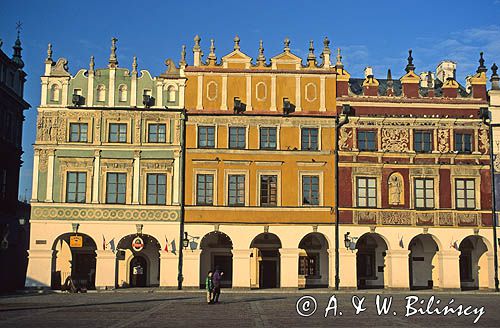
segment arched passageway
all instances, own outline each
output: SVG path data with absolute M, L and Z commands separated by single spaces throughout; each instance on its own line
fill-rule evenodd
M 117 246 L 117 287 L 142 287 L 159 286 L 160 278 L 160 245 L 156 238 L 150 235 L 144 234 L 132 234 L 124 237 L 120 240 Z
M 436 253 L 440 250 L 432 235 L 428 234 L 421 234 L 416 236 L 410 241 L 409 246 L 410 253 L 409 256 L 409 269 L 410 289 L 418 290 L 419 289 L 432 289 L 436 283 L 433 278 L 436 273 L 434 272 L 435 268 Z
M 232 287 L 232 272 L 233 267 L 232 252 L 233 245 L 229 236 L 222 232 L 214 231 L 207 234 L 202 238 L 200 246 L 202 251 L 200 261 L 200 287 L 205 289 L 205 281 L 208 271 L 215 271 L 218 267 L 224 274 L 221 280 L 221 287 Z
M 262 233 L 256 236 L 251 243 L 250 248 L 254 250 L 251 255 L 253 259 L 251 262 L 251 286 L 254 288 L 276 288 L 280 287 L 280 255 L 279 250 L 281 247 L 281 240 L 274 234 L 266 232 L 267 233 Z
M 385 257 L 388 248 L 387 244 L 379 234 L 375 233 L 366 233 L 357 240 L 356 246 L 357 250 L 356 259 L 357 285 L 358 289 L 365 289 L 384 288 Z
M 298 276 L 300 288 L 319 287 L 328 287 L 329 275 L 329 271 L 328 242 L 323 234 L 315 232 L 316 233 L 309 233 L 300 241 L 299 246 L 300 251 L 299 255 Z
M 80 233 L 65 233 L 57 238 L 54 242 L 53 249 L 51 285 L 52 289 L 60 289 L 68 277 L 71 277 L 77 286 L 81 288 L 91 289 L 95 289 L 96 257 L 96 244 L 90 236 Z
M 460 255 L 459 263 L 460 269 L 460 284 L 462 290 L 473 290 L 478 289 L 481 287 L 488 287 L 488 278 L 489 265 L 487 256 L 488 248 L 482 236 L 468 236 L 462 240 L 459 247 Z

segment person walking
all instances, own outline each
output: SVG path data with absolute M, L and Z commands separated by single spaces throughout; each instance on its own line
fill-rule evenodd
M 207 304 L 212 304 L 213 302 L 213 294 L 214 286 L 212 278 L 213 274 L 214 273 L 210 270 L 207 275 L 206 280 L 207 298 Z
M 221 280 L 224 273 L 221 271 L 220 266 L 216 266 L 216 270 L 214 274 L 212 279 L 213 281 L 213 303 L 218 303 L 219 301 L 220 292 L 221 286 Z

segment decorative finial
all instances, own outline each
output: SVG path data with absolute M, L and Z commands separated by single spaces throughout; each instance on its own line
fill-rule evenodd
M 47 53 L 47 57 L 46 59 L 47 61 L 51 61 L 52 60 L 52 56 L 53 50 L 52 52 L 52 47 L 51 43 L 48 43 Z
M 494 63 L 491 68 L 492 72 L 492 75 L 490 80 L 491 82 L 491 89 L 494 90 L 500 90 L 500 78 L 497 72 L 498 70 L 498 66 Z
M 408 63 L 405 69 L 406 72 L 408 73 L 415 70 L 415 66 L 413 64 L 412 49 L 409 49 L 408 54 L 409 52 L 409 55 L 407 59 L 408 61 Z
M 388 83 L 389 81 L 393 81 L 392 76 L 391 69 L 388 69 L 387 74 L 387 79 Z
M 260 63 L 264 64 L 266 60 L 264 53 L 263 40 L 260 40 L 259 43 L 259 54 L 257 58 L 257 61 Z
M 133 58 L 132 69 L 133 67 L 132 73 L 137 73 L 138 64 L 137 63 L 137 58 L 135 55 Z
M 89 65 L 90 71 L 94 71 L 95 64 L 94 60 L 94 56 L 92 56 L 90 57 L 90 61 Z
M 341 49 L 339 48 L 337 48 L 337 54 L 336 58 L 337 62 L 336 63 L 336 67 L 343 67 L 341 52 Z
M 119 64 L 118 63 L 116 55 L 116 49 L 117 51 L 116 43 L 118 40 L 118 39 L 114 37 L 110 40 L 112 41 L 110 57 L 109 58 L 109 63 L 108 67 L 115 67 Z
M 477 70 L 477 74 L 478 73 L 486 72 L 487 70 L 486 66 L 484 65 L 485 61 L 483 57 L 483 52 L 480 52 L 479 66 Z
M 240 40 L 241 39 L 237 36 L 239 35 L 236 35 L 233 40 L 234 40 L 234 50 L 239 50 L 240 48 L 239 44 Z
M 211 42 L 210 48 L 210 52 L 207 58 L 210 62 L 211 61 L 215 62 L 217 58 L 216 59 L 215 51 L 216 47 L 215 49 L 214 39 L 213 38 L 209 41 Z
M 24 68 L 24 61 L 23 63 L 21 52 L 22 50 L 20 38 L 20 32 L 22 28 L 22 24 L 20 21 L 16 23 L 17 34 L 17 38 L 13 47 L 14 52 L 12 58 L 13 62 L 20 68 Z
M 309 53 L 307 59 L 309 66 L 313 66 L 314 65 L 316 61 L 316 57 L 314 53 L 314 49 L 313 40 L 310 40 L 309 49 Z
M 193 48 L 193 52 L 195 51 L 199 51 L 201 50 L 200 43 L 201 39 L 199 35 L 197 35 L 194 37 L 194 41 L 195 43 Z
M 284 51 L 286 52 L 290 52 L 290 46 L 289 48 L 290 42 L 290 40 L 287 36 L 284 40 Z
M 329 47 L 330 41 L 328 38 L 329 37 L 325 37 L 323 41 L 324 46 L 323 51 L 324 54 L 330 54 L 331 52 Z
M 387 74 L 387 80 L 386 82 L 387 86 L 386 95 L 393 95 L 393 82 L 391 70 L 392 69 L 388 69 Z
M 186 65 L 186 46 L 184 45 L 182 45 L 181 56 L 180 64 L 182 65 Z

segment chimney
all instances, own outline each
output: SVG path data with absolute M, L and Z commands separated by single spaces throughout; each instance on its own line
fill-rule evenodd
M 349 83 L 350 75 L 344 68 L 344 66 L 342 62 L 341 50 L 339 47 L 337 50 L 337 60 L 335 65 L 337 77 L 337 96 L 348 96 L 349 92 Z
M 434 74 L 430 71 L 426 72 L 421 72 L 420 77 L 421 82 L 420 83 L 420 87 L 426 89 L 427 91 L 427 96 L 431 98 L 435 96 L 435 92 L 434 88 L 435 88 L 434 78 Z
M 442 87 L 443 97 L 450 98 L 457 98 L 458 94 L 458 90 L 459 86 L 458 82 L 453 78 L 455 77 L 448 77 L 446 81 L 444 83 Z
M 366 67 L 364 72 L 365 74 L 365 79 L 362 86 L 363 86 L 363 94 L 366 96 L 377 96 L 378 94 L 378 89 L 379 83 L 374 77 L 372 67 Z
M 483 53 L 484 52 L 480 52 L 479 66 L 478 67 L 475 75 L 471 76 L 469 80 L 471 88 L 472 96 L 473 98 L 477 98 L 487 100 L 487 96 L 486 87 L 487 80 L 486 73 L 487 69 L 484 64 Z
M 412 50 L 410 48 L 408 59 L 407 57 L 408 62 L 405 70 L 407 73 L 400 79 L 402 86 L 402 97 L 415 98 L 419 97 L 419 93 L 420 77 L 414 73 L 415 67 L 413 64 Z

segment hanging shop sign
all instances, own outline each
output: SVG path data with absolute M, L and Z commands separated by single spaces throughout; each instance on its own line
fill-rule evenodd
M 74 235 L 76 236 L 70 236 L 70 247 L 75 248 L 79 248 L 83 247 L 83 236 L 78 236 Z
M 135 237 L 132 242 L 132 248 L 133 250 L 138 252 L 142 250 L 144 247 L 144 241 L 139 237 Z

